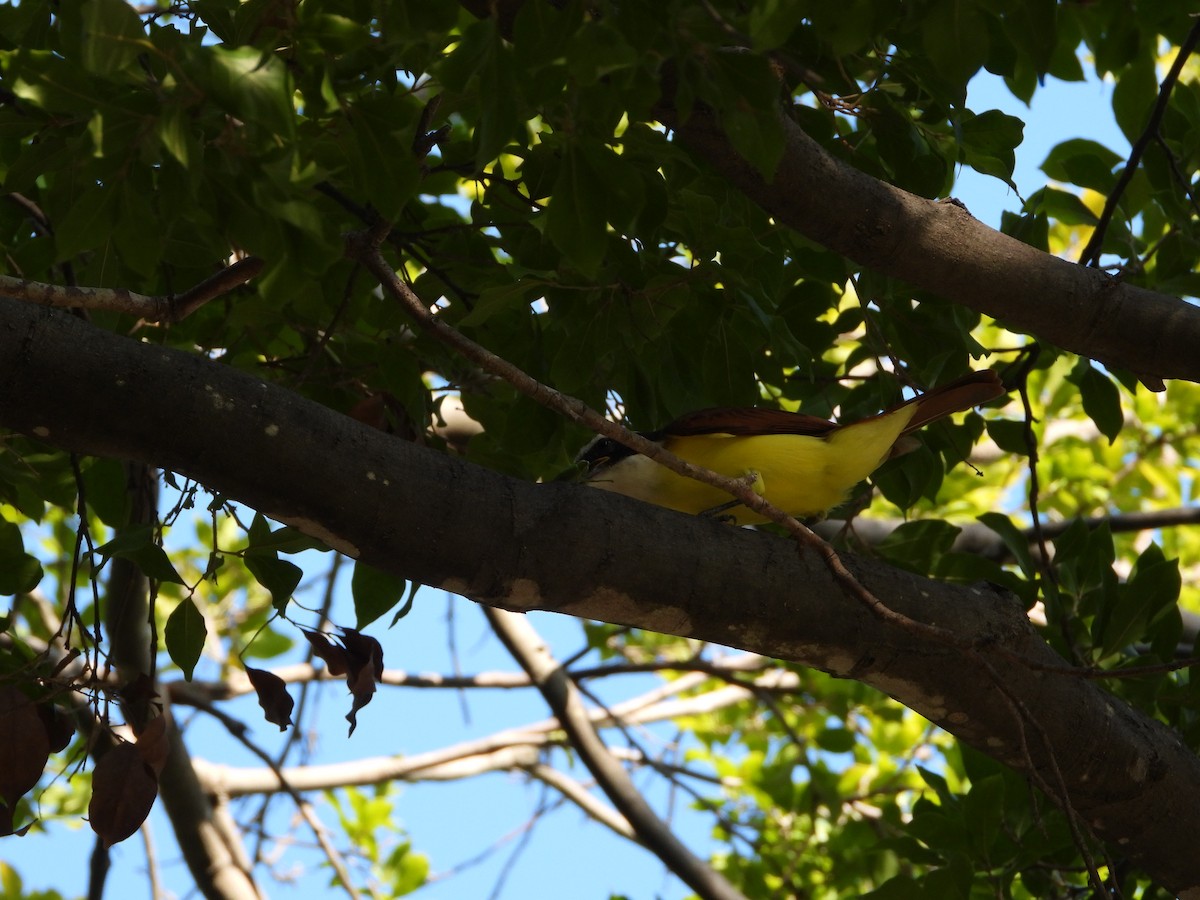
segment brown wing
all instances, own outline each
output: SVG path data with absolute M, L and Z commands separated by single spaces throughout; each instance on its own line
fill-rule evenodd
M 770 409 L 725 407 L 704 409 L 686 414 L 653 434 L 657 437 L 720 434 L 746 436 L 770 434 L 790 434 L 824 437 L 841 425 L 810 415 Z M 910 404 L 917 404 L 918 408 L 903 434 L 915 431 L 945 416 L 977 406 L 1006 393 L 997 374 L 989 369 L 969 374 L 895 406 L 871 418 L 878 418 Z
M 790 434 L 823 437 L 836 428 L 835 423 L 810 415 L 763 408 L 735 408 L 726 407 L 704 409 L 686 414 L 656 433 L 663 436 L 691 436 L 709 434 L 728 434 L 742 436 L 772 434 Z
M 939 386 L 907 402 L 918 404 L 918 409 L 903 433 L 907 434 L 951 414 L 969 409 L 987 402 L 1005 393 L 1005 389 L 998 375 L 993 370 L 980 370 Z

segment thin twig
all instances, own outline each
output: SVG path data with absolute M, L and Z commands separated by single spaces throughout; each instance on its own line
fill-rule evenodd
M 1146 148 L 1158 133 L 1159 127 L 1168 105 L 1170 96 L 1184 65 L 1200 40 L 1200 19 L 1197 19 L 1180 47 L 1171 67 L 1160 86 L 1157 99 L 1145 128 L 1132 148 L 1127 161 L 1113 189 L 1108 196 L 1098 222 L 1080 256 L 1080 264 L 1098 266 L 1104 237 L 1117 205 L 1135 173 Z
M 1065 779 L 1059 766 L 1052 742 L 1041 725 L 1018 696 L 1014 694 L 983 654 L 976 652 L 975 657 L 989 675 L 993 683 L 1011 710 L 1017 725 L 1021 741 L 1023 755 L 1027 764 L 1030 777 L 1049 797 L 1057 797 L 1065 816 L 1075 846 L 1086 864 L 1092 886 L 1098 896 L 1108 896 L 1082 831 L 1078 813 L 1071 803 Z M 1054 781 L 1053 788 L 1042 776 L 1030 752 L 1025 731 L 1026 722 L 1032 727 L 1045 751 L 1046 759 Z
M 261 273 L 265 262 L 255 257 L 247 257 L 235 262 L 181 294 L 149 296 L 118 288 L 101 288 L 55 285 L 0 275 L 0 292 L 15 299 L 53 307 L 110 311 L 134 315 L 147 322 L 179 322 L 213 299 L 228 293 Z

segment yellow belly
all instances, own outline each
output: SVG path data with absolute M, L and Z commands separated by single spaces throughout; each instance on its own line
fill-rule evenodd
M 736 479 L 757 474 L 756 490 L 777 508 L 798 517 L 818 515 L 840 504 L 855 486 L 870 475 L 884 461 L 917 408 L 911 404 L 890 414 L 862 421 L 836 430 L 824 438 L 802 435 L 735 436 L 724 434 L 678 436 L 667 439 L 665 448 L 688 462 Z M 596 473 L 592 485 L 693 515 L 729 503 L 730 495 L 698 481 L 677 475 L 644 456 L 635 455 L 622 460 L 609 471 Z M 767 520 L 741 506 L 727 511 L 740 524 L 756 524 Z

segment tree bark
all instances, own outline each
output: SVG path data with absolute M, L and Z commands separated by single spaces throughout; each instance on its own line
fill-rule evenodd
M 1145 376 L 1200 381 L 1200 309 L 1176 298 L 1132 285 L 1098 269 L 1084 267 L 1046 253 L 984 225 L 960 205 L 924 199 L 872 177 L 834 158 L 782 113 L 778 118 L 785 137 L 785 155 L 770 181 L 736 152 L 712 111 L 698 107 L 685 120 L 666 102 L 655 112 L 684 145 L 777 220 L 810 239 L 876 272 L 903 280 L 934 295 L 996 318 L 1007 328 L 1031 334 L 1086 357 Z M 674 91 L 667 77 L 663 88 L 669 97 Z
M 809 665 L 875 686 L 967 742 L 1043 785 L 1114 849 L 1178 894 L 1200 886 L 1192 844 L 1200 828 L 1200 762 L 1175 733 L 1077 675 L 1038 637 L 1014 599 L 986 587 L 942 585 L 865 559 L 846 558 L 847 565 L 864 586 L 896 612 L 954 632 L 950 642 L 882 620 L 841 592 L 822 560 L 782 538 L 682 515 L 577 485 L 524 483 L 396 439 L 252 376 L 192 355 L 108 334 L 64 313 L 0 299 L 0 424 L 60 448 L 142 461 L 187 475 L 382 569 L 510 611 L 544 609 L 715 642 Z

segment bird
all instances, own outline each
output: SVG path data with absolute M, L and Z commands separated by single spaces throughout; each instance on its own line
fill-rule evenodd
M 911 433 L 947 416 L 978 406 L 1006 393 L 997 373 L 982 369 L 942 385 L 870 417 L 843 424 L 800 413 L 756 407 L 707 408 L 686 414 L 660 429 L 642 434 L 684 461 L 731 478 L 743 478 L 774 507 L 798 518 L 820 516 L 844 501 L 856 485 L 870 476 L 885 461 L 917 446 Z M 587 485 L 697 516 L 733 511 L 726 516 L 738 525 L 759 524 L 770 520 L 737 502 L 726 492 L 676 473 L 606 436 L 597 436 L 576 455 L 576 463 L 585 465 L 584 480 Z

